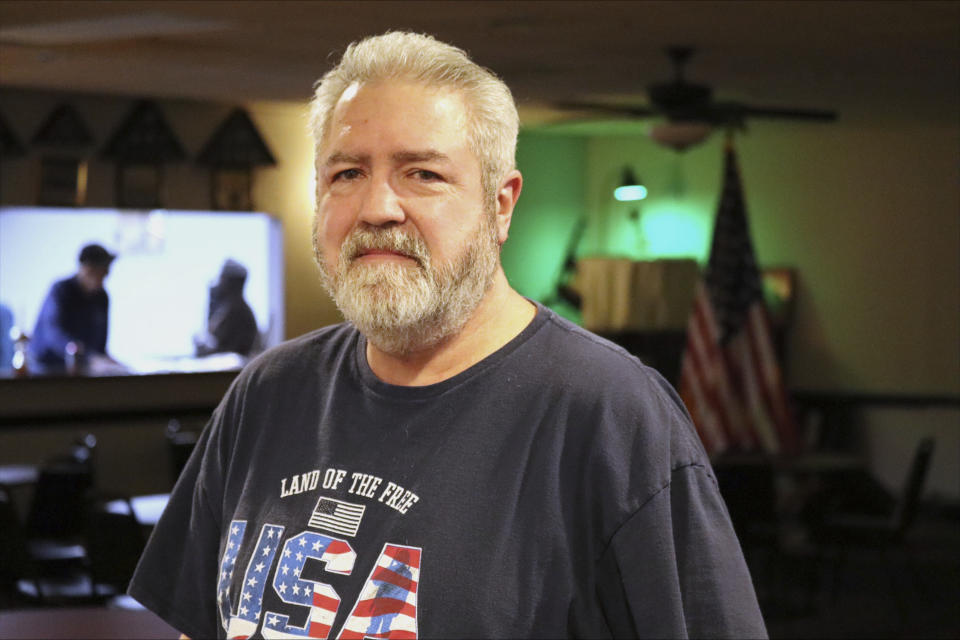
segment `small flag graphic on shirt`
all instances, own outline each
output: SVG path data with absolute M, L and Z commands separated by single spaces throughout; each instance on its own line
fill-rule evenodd
M 310 526 L 353 537 L 357 532 L 365 510 L 365 505 L 359 505 L 321 496 L 309 521 Z

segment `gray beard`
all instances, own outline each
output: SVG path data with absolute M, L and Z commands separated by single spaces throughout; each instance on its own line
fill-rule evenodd
M 484 214 L 473 243 L 468 241 L 451 263 L 433 267 L 428 249 L 420 237 L 403 234 L 397 227 L 381 228 L 368 226 L 355 229 L 341 245 L 335 273 L 331 274 L 320 255 L 321 280 L 345 318 L 356 326 L 372 344 L 385 353 L 403 355 L 434 346 L 462 330 L 492 284 L 499 259 L 499 248 L 491 215 Z M 414 259 L 414 264 L 381 263 L 367 264 L 354 262 L 361 248 L 387 249 L 400 252 Z

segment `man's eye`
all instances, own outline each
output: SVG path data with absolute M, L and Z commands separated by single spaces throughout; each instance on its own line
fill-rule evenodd
M 432 171 L 422 169 L 418 169 L 413 172 L 414 177 L 419 180 L 426 181 L 438 181 L 442 180 L 442 176 Z
M 358 178 L 362 175 L 359 169 L 352 168 L 350 169 L 346 169 L 338 172 L 333 175 L 332 181 L 341 181 L 345 180 L 347 181 L 354 180 Z

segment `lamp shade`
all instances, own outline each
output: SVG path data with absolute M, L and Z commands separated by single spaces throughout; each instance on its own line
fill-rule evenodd
M 711 134 L 713 128 L 710 124 L 701 122 L 663 122 L 652 127 L 649 131 L 649 136 L 659 145 L 678 151 L 683 151 L 690 147 L 700 144 Z

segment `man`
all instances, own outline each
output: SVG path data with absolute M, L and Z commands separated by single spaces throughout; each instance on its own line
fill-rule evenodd
M 765 632 L 745 565 L 706 457 L 679 400 L 664 380 L 627 353 L 523 298 L 508 285 L 498 259 L 523 182 L 513 163 L 518 120 L 510 92 L 494 75 L 470 62 L 463 52 L 425 36 L 391 33 L 352 44 L 337 67 L 322 78 L 313 104 L 317 181 L 314 244 L 323 282 L 349 322 L 305 335 L 268 352 L 242 371 L 205 430 L 132 581 L 131 594 L 189 636 L 385 638 L 763 636 Z
M 258 348 L 259 332 L 254 313 L 243 297 L 243 291 L 248 272 L 244 266 L 232 259 L 227 259 L 223 265 L 217 283 L 210 287 L 206 332 L 195 339 L 195 349 L 198 357 L 216 353 L 233 352 L 247 357 Z
M 106 348 L 108 329 L 109 298 L 103 286 L 115 256 L 98 243 L 83 246 L 78 258 L 79 266 L 76 275 L 58 281 L 52 286 L 42 305 L 29 346 L 33 358 L 41 369 L 60 370 L 95 356 L 106 357 Z

